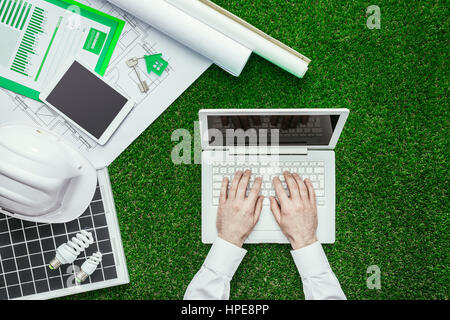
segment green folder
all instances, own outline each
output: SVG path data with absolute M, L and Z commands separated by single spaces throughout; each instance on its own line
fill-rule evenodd
M 72 0 L 43 0 L 46 2 L 59 7 L 66 9 L 74 5 L 80 9 L 80 15 L 103 25 L 107 26 L 111 29 L 108 34 L 92 28 L 91 29 L 82 48 L 91 52 L 99 56 L 95 69 L 98 74 L 102 76 L 104 75 L 108 66 L 114 50 L 126 22 L 122 20 L 90 7 Z M 18 83 L 0 75 L 0 86 L 7 89 L 36 100 L 39 100 L 39 92 L 22 84 Z M 15 22 L 20 20 L 20 16 L 28 14 L 25 9 L 23 14 L 18 10 L 17 17 L 6 18 L 2 23 L 8 23 L 11 27 L 24 28 Z M 23 0 L 11 0 L 12 5 L 20 5 Z M 35 78 L 39 77 L 40 68 Z M 97 40 L 100 39 L 103 45 L 99 46 L 100 41 Z M 45 60 L 48 51 L 43 59 Z M 20 62 L 17 68 L 20 68 Z M 1 7 L 0 11 L 4 11 Z

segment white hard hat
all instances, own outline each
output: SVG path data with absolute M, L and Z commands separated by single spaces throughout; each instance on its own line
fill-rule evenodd
M 0 212 L 13 217 L 33 222 L 52 223 L 64 223 L 76 219 L 87 209 L 94 195 L 97 182 L 96 170 L 82 154 L 59 136 L 47 130 L 27 124 L 6 124 L 0 126 Z

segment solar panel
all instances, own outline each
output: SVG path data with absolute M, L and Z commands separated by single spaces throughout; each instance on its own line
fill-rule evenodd
M 46 224 L 29 222 L 10 217 L 0 213 L 0 300 L 17 299 L 46 299 L 84 292 L 128 283 L 129 279 L 109 178 L 107 168 L 97 171 L 98 183 L 95 194 L 87 210 L 77 219 L 64 224 Z M 95 241 L 71 264 L 63 265 L 58 270 L 50 270 L 47 265 L 55 255 L 56 248 L 73 237 L 82 230 L 86 230 L 92 233 Z M 92 275 L 81 284 L 77 284 L 75 280 L 75 274 L 86 259 L 96 251 L 100 251 L 103 256 L 102 261 Z

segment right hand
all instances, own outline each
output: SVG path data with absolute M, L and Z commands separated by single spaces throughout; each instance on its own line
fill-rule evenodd
M 270 197 L 270 206 L 273 214 L 282 231 L 290 242 L 294 250 L 305 247 L 317 241 L 316 233 L 318 224 L 317 213 L 316 198 L 312 182 L 308 179 L 302 180 L 298 174 L 292 174 L 286 171 L 284 177 L 290 193 L 290 197 L 288 197 L 286 192 L 283 187 L 279 178 L 275 176 L 273 183 L 278 200 L 274 197 Z

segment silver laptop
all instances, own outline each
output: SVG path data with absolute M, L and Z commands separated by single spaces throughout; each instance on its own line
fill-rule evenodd
M 282 233 L 271 212 L 268 196 L 276 196 L 271 180 L 278 175 L 287 191 L 283 175 L 284 171 L 297 172 L 302 178 L 309 178 L 313 183 L 317 197 L 318 211 L 318 226 L 317 237 L 321 243 L 335 243 L 335 155 L 334 150 L 349 113 L 349 109 L 210 109 L 200 110 L 199 117 L 202 151 L 202 243 L 212 243 L 217 236 L 216 219 L 221 183 L 224 175 L 232 179 L 237 170 L 252 169 L 252 177 L 249 184 L 250 189 L 256 176 L 263 177 L 261 193 L 265 197 L 263 209 L 259 221 L 245 243 L 288 243 L 287 238 Z

